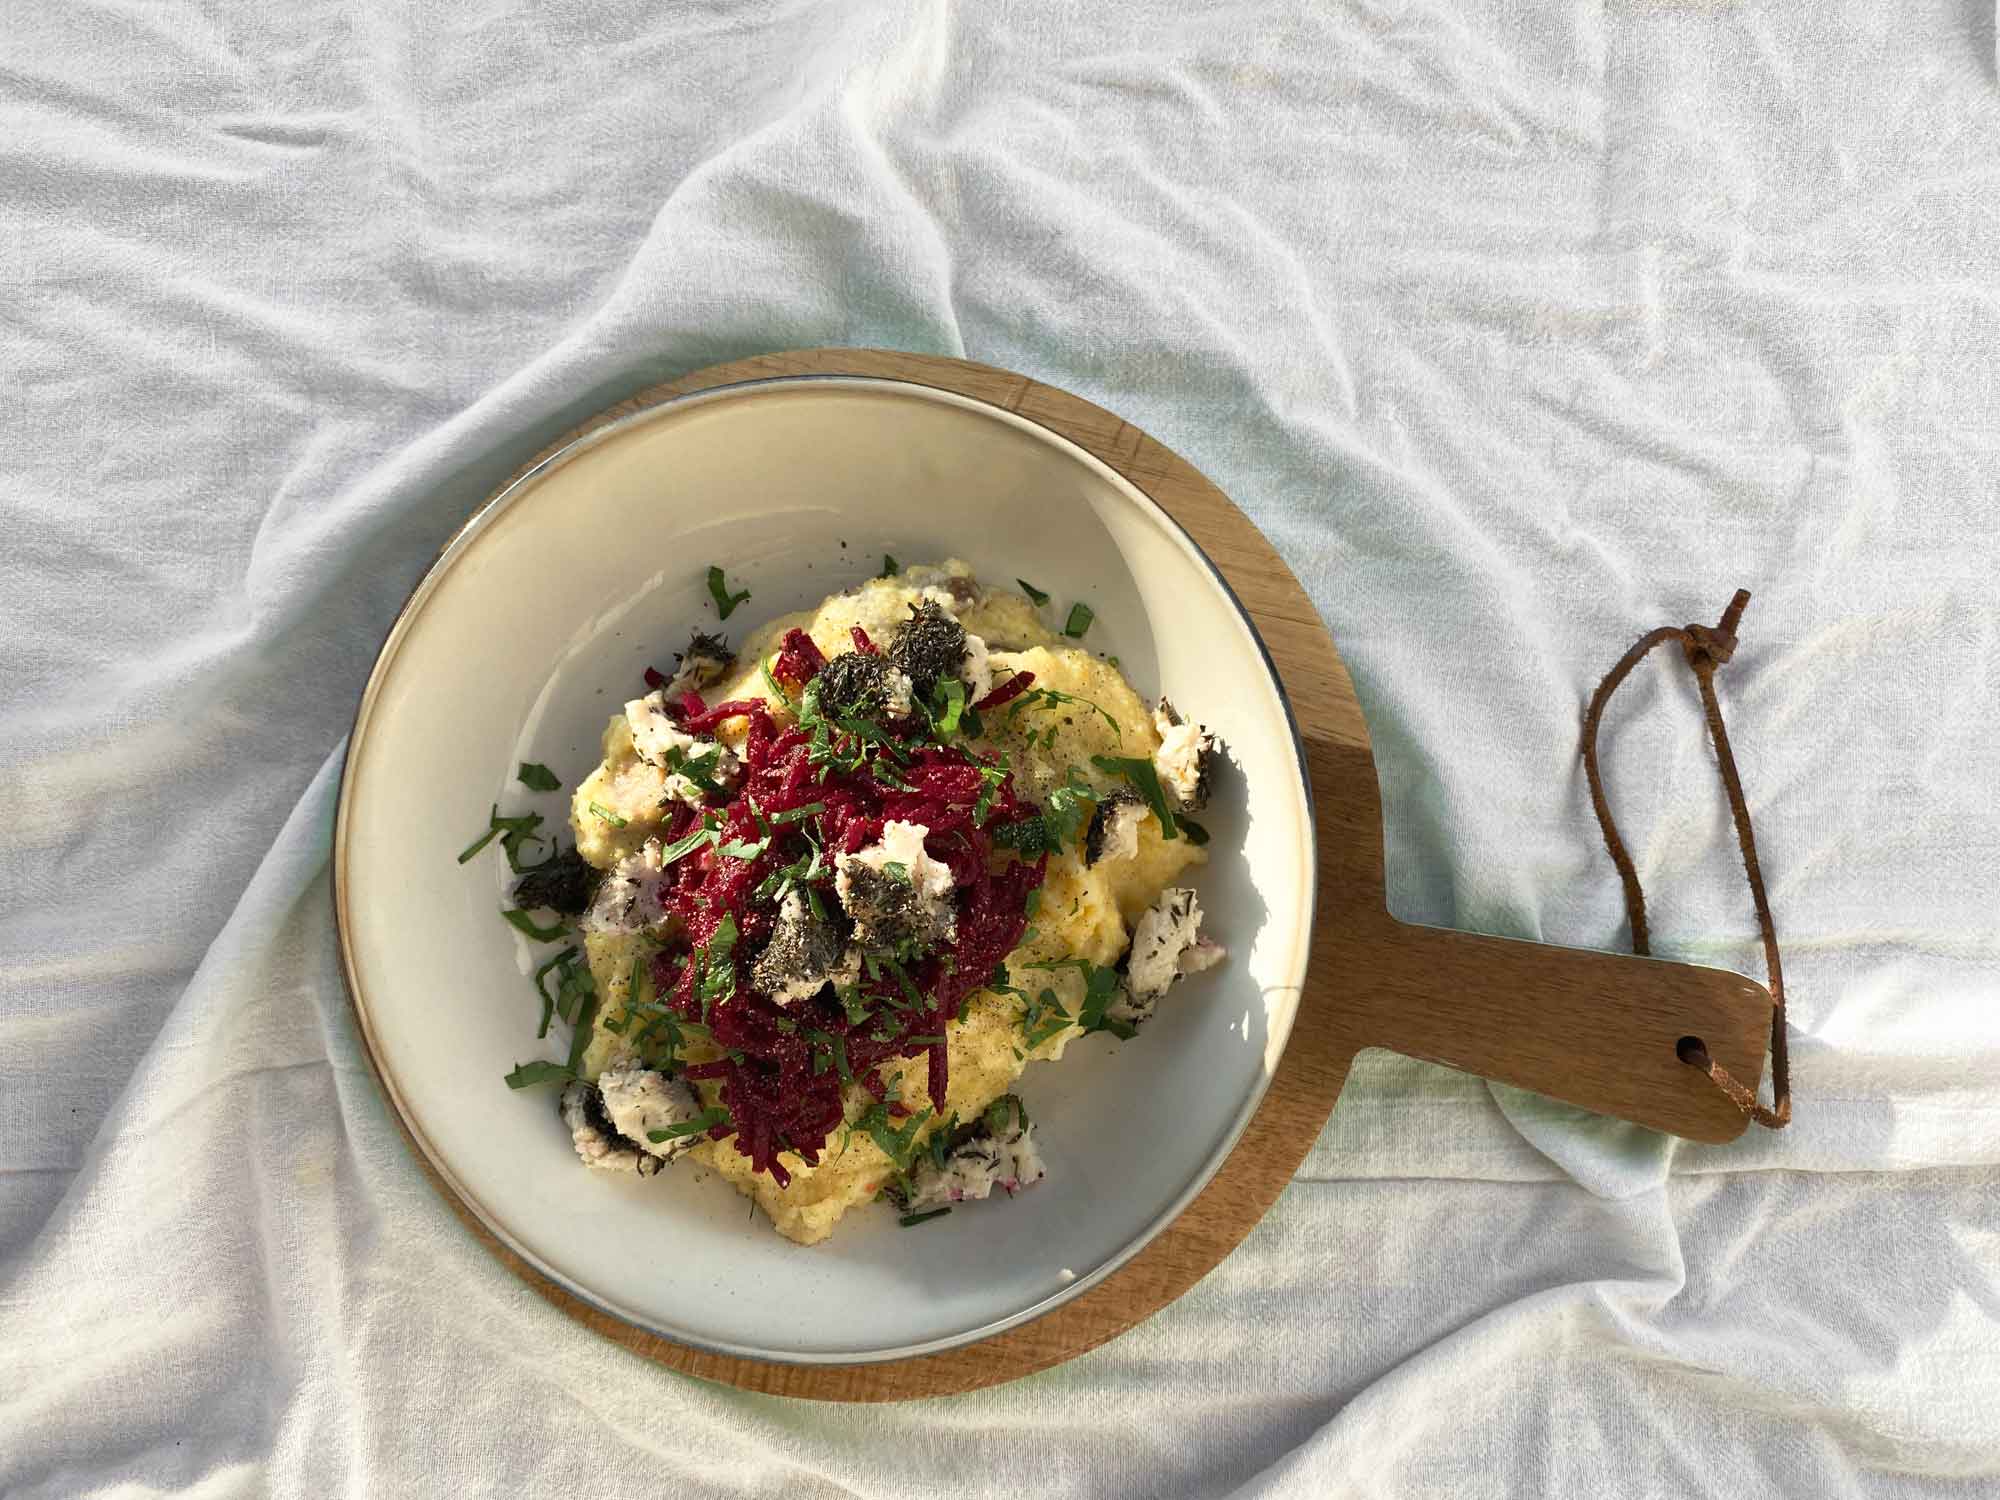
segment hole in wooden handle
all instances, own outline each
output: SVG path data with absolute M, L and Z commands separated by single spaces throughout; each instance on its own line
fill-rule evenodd
M 1684 1035 L 1677 1041 L 1675 1050 L 1678 1057 L 1683 1063 L 1707 1072 L 1711 1064 L 1710 1056 L 1702 1038 L 1692 1035 Z

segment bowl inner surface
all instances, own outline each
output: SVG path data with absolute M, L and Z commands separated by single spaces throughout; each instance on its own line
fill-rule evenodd
M 570 1291 L 636 1325 L 717 1352 L 807 1362 L 858 1362 L 947 1349 L 1022 1321 L 1099 1281 L 1173 1218 L 1216 1170 L 1261 1096 L 1291 1024 L 1305 968 L 1314 878 L 1310 806 L 1297 741 L 1282 694 L 1244 614 L 1191 541 L 1134 487 L 1067 441 L 994 407 L 902 382 L 807 378 L 735 386 L 665 404 L 598 431 L 527 474 L 466 527 L 412 599 L 377 664 L 350 751 L 336 843 L 345 939 L 361 1024 L 392 1097 L 432 1163 L 499 1239 Z M 1051 621 L 1080 598 L 1097 612 L 1086 645 L 1116 655 L 1142 695 L 1163 691 L 1225 739 L 1232 757 L 1207 815 L 1211 859 L 1194 880 L 1228 963 L 1180 985 L 1132 1043 L 1095 1035 L 1021 1080 L 1050 1176 L 1011 1202 L 976 1203 L 907 1231 L 885 1209 L 854 1210 L 829 1242 L 807 1249 L 782 1240 L 712 1173 L 684 1164 L 648 1181 L 585 1170 L 556 1117 L 554 1090 L 509 1091 L 501 1078 L 518 1061 L 561 1054 L 562 1038 L 536 1042 L 531 963 L 555 951 L 520 940 L 497 916 L 509 880 L 496 845 L 462 868 L 454 857 L 485 826 L 491 803 L 565 823 L 566 794 L 530 794 L 513 779 L 518 761 L 547 763 L 569 789 L 595 765 L 603 723 L 697 628 L 718 629 L 704 574 L 713 562 L 754 596 L 722 627 L 738 642 L 751 628 L 880 570 L 885 552 L 906 563 L 961 556 L 991 585 L 1025 578 L 1053 594 Z

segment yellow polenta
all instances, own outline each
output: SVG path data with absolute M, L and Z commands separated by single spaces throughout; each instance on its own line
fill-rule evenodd
M 784 719 L 763 672 L 788 629 L 803 628 L 828 658 L 851 649 L 855 625 L 885 644 L 926 596 L 945 602 L 970 634 L 985 642 L 995 682 L 1032 671 L 1036 685 L 1095 704 L 1038 703 L 1030 713 L 990 713 L 981 747 L 1006 751 L 1020 796 L 1037 802 L 1074 772 L 1100 794 L 1112 790 L 1116 780 L 1092 766 L 1092 755 L 1149 758 L 1161 742 L 1150 710 L 1114 665 L 1050 632 L 1023 594 L 974 588 L 967 564 L 951 560 L 870 581 L 824 600 L 816 609 L 774 620 L 747 639 L 733 673 L 704 694 L 711 701 L 763 699 Z M 1186 868 L 1204 856 L 1187 838 L 1167 841 L 1150 811 L 1140 821 L 1136 855 L 1086 866 L 1078 849 L 1067 846 L 1050 858 L 1036 919 L 1008 967 L 1074 957 L 1110 966 L 1130 944 L 1130 925 Z M 836 1132 L 816 1167 L 784 1153 L 788 1187 L 754 1170 L 732 1141 L 704 1142 L 695 1154 L 763 1208 L 781 1234 L 806 1245 L 825 1238 L 844 1212 L 875 1197 L 893 1169 L 889 1159 L 865 1132 Z M 924 1058 L 895 1059 L 882 1067 L 911 1107 L 933 1106 L 926 1134 L 948 1116 L 971 1120 L 1012 1087 L 1028 1061 L 1058 1059 L 1079 1031 L 1072 1025 L 1023 1056 L 1019 1003 L 983 989 L 967 997 L 960 1018 L 948 1025 L 949 1097 L 931 1101 Z M 572 819 L 578 849 L 591 864 L 608 869 L 660 832 L 660 814 L 630 816 L 621 828 L 592 812 L 592 804 L 630 809 L 658 801 L 665 773 L 638 757 L 623 713 L 613 716 L 603 736 L 604 763 L 573 794 Z M 599 1020 L 618 1024 L 636 963 L 651 951 L 648 939 L 636 934 L 589 933 L 584 946 L 599 994 Z M 624 1061 L 620 1036 L 600 1024 L 585 1056 L 589 1077 Z M 1052 987 L 1073 1015 L 1082 1001 L 1083 980 L 1074 970 L 1034 974 L 1035 988 Z M 873 1101 L 857 1084 L 846 1099 L 851 1122 Z M 719 738 L 740 748 L 744 727 L 733 720 Z M 715 1085 L 703 1084 L 704 1103 L 714 1103 Z

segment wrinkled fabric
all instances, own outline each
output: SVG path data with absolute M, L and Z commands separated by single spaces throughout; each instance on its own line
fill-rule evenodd
M 637 3 L 85 3 L 11 6 L 0 51 L 0 906 L 0 1492 L 9 1496 L 473 1493 L 743 1495 L 1958 1495 L 2000 1483 L 2000 487 L 2000 97 L 1986 0 L 1513 4 Z M 1392 907 L 1402 918 L 1600 948 L 1627 936 L 1575 753 L 1581 704 L 1598 675 L 1644 628 L 1714 619 L 1739 585 L 1756 595 L 1721 682 L 1791 980 L 1797 1124 L 1698 1148 L 1436 1068 L 1367 1054 L 1294 1183 L 1239 1251 L 1177 1304 L 1095 1353 L 1009 1387 L 951 1399 L 851 1411 L 733 1392 L 655 1368 L 573 1326 L 482 1252 L 421 1179 L 367 1074 L 343 1005 L 328 907 L 328 841 L 346 723 L 382 632 L 438 542 L 512 466 L 572 423 L 649 382 L 750 352 L 829 343 L 918 348 L 1021 369 L 1117 410 L 1200 465 L 1268 532 L 1332 628 L 1367 708 L 1385 799 Z M 1638 671 L 1607 723 L 1606 771 L 1666 955 L 1760 972 L 1754 925 L 1689 677 L 1663 654 Z

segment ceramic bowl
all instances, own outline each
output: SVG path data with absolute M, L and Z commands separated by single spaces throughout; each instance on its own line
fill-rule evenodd
M 336 896 L 356 1017 L 383 1086 L 439 1178 L 504 1244 L 576 1295 L 651 1332 L 718 1352 L 795 1362 L 865 1362 L 949 1349 L 1032 1318 L 1105 1278 L 1175 1217 L 1218 1168 L 1260 1101 L 1292 1025 L 1307 958 L 1315 879 L 1310 794 L 1286 698 L 1249 620 L 1216 567 L 1146 495 L 1067 440 L 1001 409 L 911 383 L 811 376 L 738 385 L 665 402 L 597 430 L 551 456 L 492 499 L 442 553 L 391 632 L 368 684 L 348 755 L 336 833 Z M 821 1246 L 789 1244 L 713 1173 L 685 1164 L 649 1180 L 588 1171 L 577 1161 L 548 1089 L 512 1092 L 501 1079 L 518 1061 L 560 1054 L 560 1038 L 537 1043 L 531 948 L 501 921 L 506 866 L 494 850 L 462 867 L 455 856 L 486 825 L 491 804 L 564 820 L 565 794 L 532 795 L 514 780 L 518 762 L 543 762 L 571 787 L 594 766 L 605 718 L 698 627 L 718 628 L 704 573 L 711 563 L 753 594 L 726 625 L 733 637 L 878 571 L 885 553 L 909 563 L 959 556 L 995 585 L 1026 577 L 1054 595 L 1051 619 L 1080 599 L 1096 611 L 1087 645 L 1116 655 L 1142 695 L 1163 693 L 1226 740 L 1231 757 L 1207 814 L 1211 859 L 1194 880 L 1227 963 L 1180 984 L 1134 1041 L 1087 1037 L 1060 1064 L 1035 1064 L 1020 1082 L 1050 1173 L 1037 1187 L 904 1230 L 888 1209 L 856 1209 Z

